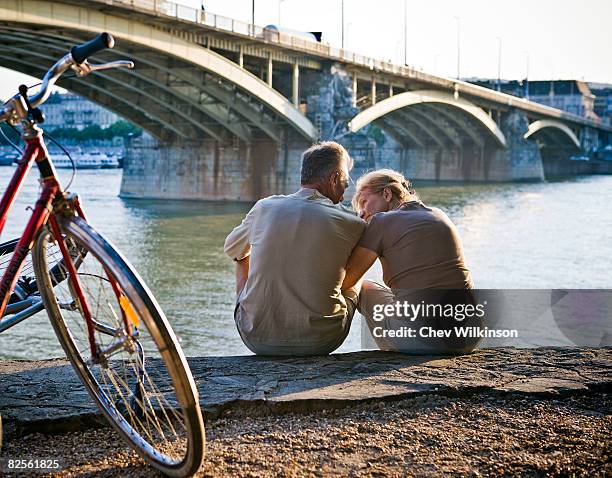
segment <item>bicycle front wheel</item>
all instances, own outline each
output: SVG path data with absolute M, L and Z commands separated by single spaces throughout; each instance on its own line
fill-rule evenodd
M 54 279 L 58 272 L 49 269 L 47 258 L 48 244 L 55 240 L 47 227 L 39 235 L 33 253 L 37 281 L 45 307 L 63 348 L 85 386 L 108 420 L 144 459 L 169 476 L 186 476 L 197 472 L 203 459 L 205 444 L 204 427 L 195 384 L 187 363 L 169 323 L 145 284 L 117 250 L 80 217 L 58 218 L 63 241 L 78 251 L 79 257 L 72 257 L 77 277 L 59 282 Z

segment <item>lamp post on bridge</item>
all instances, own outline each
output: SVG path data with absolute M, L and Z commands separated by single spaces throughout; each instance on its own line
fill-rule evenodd
M 457 22 L 457 79 L 460 79 L 460 17 L 456 16 L 454 16 L 454 18 Z
M 407 0 L 404 0 L 404 66 L 407 66 L 407 14 Z
M 251 21 L 252 35 L 255 36 L 255 0 L 252 0 L 252 4 Z
M 344 6 L 344 0 L 341 0 L 341 48 L 344 49 L 345 45 L 345 27 Z
M 501 37 L 496 37 L 498 41 L 498 70 L 497 87 L 497 91 L 501 91 L 501 63 L 502 45 L 502 41 Z
M 526 57 L 526 66 L 525 87 L 525 98 L 529 100 L 529 82 L 528 77 L 529 79 L 529 60 L 530 60 L 528 51 L 525 51 Z

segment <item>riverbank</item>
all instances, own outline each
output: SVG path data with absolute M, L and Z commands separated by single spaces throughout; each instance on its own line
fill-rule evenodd
M 198 476 L 232 477 L 305 476 L 323 477 L 488 476 L 571 476 L 605 477 L 612 473 L 609 457 L 612 401 L 609 393 L 559 398 L 498 397 L 485 394 L 468 398 L 424 396 L 389 403 L 377 402 L 315 413 L 245 418 L 228 418 L 214 419 L 207 422 L 207 453 L 204 466 Z M 114 432 L 102 429 L 51 436 L 36 434 L 7 442 L 2 457 L 61 457 L 62 471 L 51 476 L 149 477 L 158 475 L 125 449 Z
M 612 348 L 558 348 L 521 349 L 507 348 L 481 350 L 463 357 L 415 357 L 371 351 L 313 358 L 205 357 L 190 359 L 207 419 L 208 452 L 202 476 L 429 476 L 458 475 L 604 476 L 612 471 L 608 462 L 612 444 L 608 431 L 612 428 Z M 151 476 L 151 470 L 126 450 L 118 437 L 108 429 L 92 429 L 97 415 L 67 364 L 57 361 L 0 361 L 0 410 L 6 423 L 7 440 L 1 454 L 2 458 L 54 457 L 62 459 L 62 472 L 57 476 Z

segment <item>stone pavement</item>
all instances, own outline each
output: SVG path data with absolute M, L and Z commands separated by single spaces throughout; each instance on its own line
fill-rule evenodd
M 375 351 L 369 351 L 308 358 L 274 358 L 250 356 L 218 357 L 192 357 L 189 361 L 199 389 L 201 404 L 206 415 L 210 417 L 229 414 L 250 416 L 270 413 L 301 412 L 345 406 L 364 401 L 394 400 L 422 394 L 465 396 L 484 393 L 533 395 L 541 397 L 609 391 L 612 387 L 612 348 L 550 348 L 528 349 L 500 348 L 479 350 L 469 355 L 452 357 L 412 356 Z M 101 424 L 103 420 L 66 360 L 55 359 L 42 361 L 0 361 L 0 411 L 7 433 L 56 432 L 80 429 Z

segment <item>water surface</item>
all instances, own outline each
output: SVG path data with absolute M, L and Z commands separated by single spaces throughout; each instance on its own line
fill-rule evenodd
M 414 184 L 425 203 L 442 208 L 456 224 L 463 240 L 467 262 L 478 288 L 511 289 L 612 288 L 612 213 L 612 176 L 589 176 L 553 182 L 455 185 Z M 118 197 L 121 178 L 121 170 L 100 170 L 96 171 L 79 171 L 71 190 L 80 194 L 90 221 L 129 258 L 153 291 L 181 339 L 187 355 L 229 355 L 250 353 L 241 342 L 232 320 L 234 300 L 233 263 L 222 252 L 224 238 L 250 208 L 250 204 L 153 200 L 127 200 Z M 43 358 L 62 354 L 45 314 L 41 313 L 0 335 L 0 358 Z M 25 209 L 34 203 L 39 187 L 34 170 L 16 203 L 0 240 L 4 241 L 19 236 L 30 213 Z M 570 344 L 561 334 L 552 332 L 544 324 L 539 335 L 519 345 Z M 339 351 L 360 350 L 359 319 L 354 321 L 349 337 Z M 0 167 L 0 190 L 4 190 L 14 170 L 12 166 Z M 381 277 L 378 263 L 369 273 L 369 277 Z

